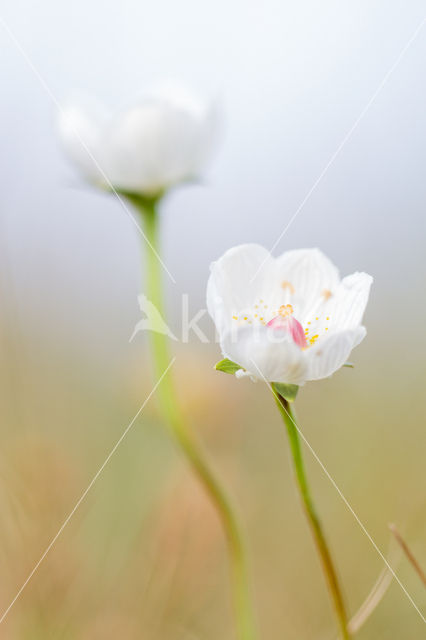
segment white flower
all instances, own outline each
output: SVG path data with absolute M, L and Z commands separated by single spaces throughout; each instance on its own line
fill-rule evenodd
M 198 177 L 210 156 L 216 132 L 216 113 L 211 103 L 205 103 L 178 85 L 167 85 L 149 94 L 123 111 L 112 115 L 103 107 L 91 100 L 80 101 L 68 104 L 61 112 L 58 121 L 58 132 L 66 151 L 88 180 L 104 188 L 113 187 L 120 191 L 135 193 L 150 197 L 160 194 L 172 185 Z
M 290 250 L 275 260 L 264 247 L 248 243 L 231 249 L 212 265 L 207 290 L 207 304 L 220 338 L 221 349 L 225 357 L 238 364 L 242 370 L 237 373 L 274 382 L 301 385 L 310 380 L 320 379 L 331 375 L 345 363 L 352 349 L 360 343 L 367 331 L 360 323 L 368 300 L 372 277 L 365 273 L 355 273 L 340 280 L 337 269 L 325 255 L 317 249 Z

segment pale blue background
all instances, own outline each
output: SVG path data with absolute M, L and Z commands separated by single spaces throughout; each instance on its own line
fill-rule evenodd
M 171 310 L 176 310 L 181 291 L 191 292 L 194 310 L 203 302 L 209 262 L 233 244 L 253 240 L 271 247 L 419 24 L 426 12 L 424 2 L 299 2 L 185 1 L 125 2 L 85 1 L 36 3 L 25 0 L 18 5 L 8 0 L 0 12 L 57 99 L 62 102 L 75 88 L 91 91 L 112 105 L 120 105 L 162 78 L 179 78 L 208 95 L 220 96 L 224 115 L 223 137 L 203 187 L 184 187 L 170 197 L 163 209 L 164 258 L 178 285 L 169 287 Z M 55 106 L 5 31 L 0 28 L 2 93 L 1 214 L 2 233 L 0 263 L 3 283 L 19 323 L 30 317 L 45 329 L 100 347 L 99 357 L 104 357 L 106 344 L 121 350 L 137 318 L 136 294 L 140 290 L 138 240 L 133 227 L 115 200 L 86 187 L 63 156 L 54 134 Z M 389 339 L 407 340 L 424 349 L 423 329 L 425 318 L 423 298 L 425 279 L 426 124 L 425 109 L 426 27 L 419 35 L 276 250 L 320 245 L 346 274 L 357 269 L 370 271 L 376 277 L 369 313 L 371 331 L 378 339 L 386 328 Z

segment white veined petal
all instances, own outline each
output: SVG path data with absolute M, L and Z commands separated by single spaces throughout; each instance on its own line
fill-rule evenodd
M 335 292 L 328 302 L 325 315 L 330 318 L 329 326 L 331 330 L 338 330 L 351 329 L 356 327 L 361 323 L 368 300 L 371 286 L 373 279 L 370 275 L 362 272 L 356 272 L 342 280 Z
M 211 271 L 207 287 L 207 307 L 220 335 L 229 330 L 232 325 L 232 316 L 250 308 L 258 297 L 266 297 L 267 283 L 273 284 L 271 272 L 274 264 L 273 259 L 265 248 L 256 244 L 243 244 L 229 250 L 217 261 L 211 264 Z M 261 266 L 259 274 L 255 276 Z
M 366 335 L 366 330 L 362 325 L 354 329 L 334 333 L 320 341 L 305 352 L 308 365 L 307 380 L 313 380 L 321 379 L 331 375 L 345 364 L 353 348 L 359 344 Z
M 339 274 L 337 269 L 331 261 L 318 249 L 299 249 L 286 252 L 276 259 L 276 286 L 278 291 L 281 283 L 286 283 L 292 288 L 293 294 L 292 302 L 299 319 L 302 323 L 309 318 L 324 299 L 324 293 L 334 291 L 339 283 Z
M 244 368 L 249 374 L 258 379 L 270 382 L 278 382 L 301 385 L 306 381 L 307 363 L 304 352 L 294 343 L 288 334 L 278 333 L 266 327 L 251 328 L 247 327 L 242 327 L 228 333 L 221 339 L 221 347 L 224 355 Z

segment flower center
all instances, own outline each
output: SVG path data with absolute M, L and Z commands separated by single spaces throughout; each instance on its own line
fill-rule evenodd
M 295 343 L 302 348 L 306 348 L 308 345 L 306 338 L 305 332 L 301 324 L 293 315 L 293 309 L 292 305 L 288 304 L 280 307 L 278 311 L 278 315 L 268 322 L 267 326 L 275 330 L 285 331 L 289 333 Z
M 258 299 L 252 307 L 238 312 L 231 317 L 238 327 L 247 324 L 255 327 L 260 325 L 269 327 L 274 329 L 288 332 L 296 344 L 302 349 L 306 349 L 314 345 L 321 336 L 325 336 L 329 330 L 329 322 L 331 318 L 320 312 L 316 318 L 312 315 L 310 320 L 304 323 L 306 328 L 303 328 L 301 324 L 294 316 L 293 306 L 290 304 L 283 304 L 278 308 L 274 305 L 269 304 L 263 299 Z M 329 290 L 324 290 L 322 295 L 327 301 L 332 294 Z M 292 285 L 285 280 L 281 285 L 284 290 Z

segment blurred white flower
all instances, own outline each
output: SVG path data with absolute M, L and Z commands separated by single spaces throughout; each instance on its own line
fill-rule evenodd
M 104 188 L 112 187 L 119 191 L 155 197 L 173 185 L 187 180 L 196 179 L 204 168 L 212 152 L 216 135 L 217 123 L 216 110 L 212 103 L 205 102 L 178 85 L 168 84 L 150 93 L 143 99 L 137 101 L 121 112 L 112 115 L 102 106 L 90 99 L 78 100 L 65 106 L 58 117 L 58 132 L 67 153 L 88 180 Z
M 302 249 L 287 252 L 275 260 L 264 247 L 248 243 L 231 249 L 212 265 L 207 290 L 207 303 L 209 312 L 216 326 L 224 356 L 240 366 L 237 376 L 246 375 L 260 379 L 264 376 L 268 381 L 299 385 L 308 381 L 330 376 L 345 363 L 351 351 L 364 337 L 367 330 L 360 324 L 368 299 L 372 278 L 365 273 L 355 273 L 340 280 L 337 269 L 319 249 Z

